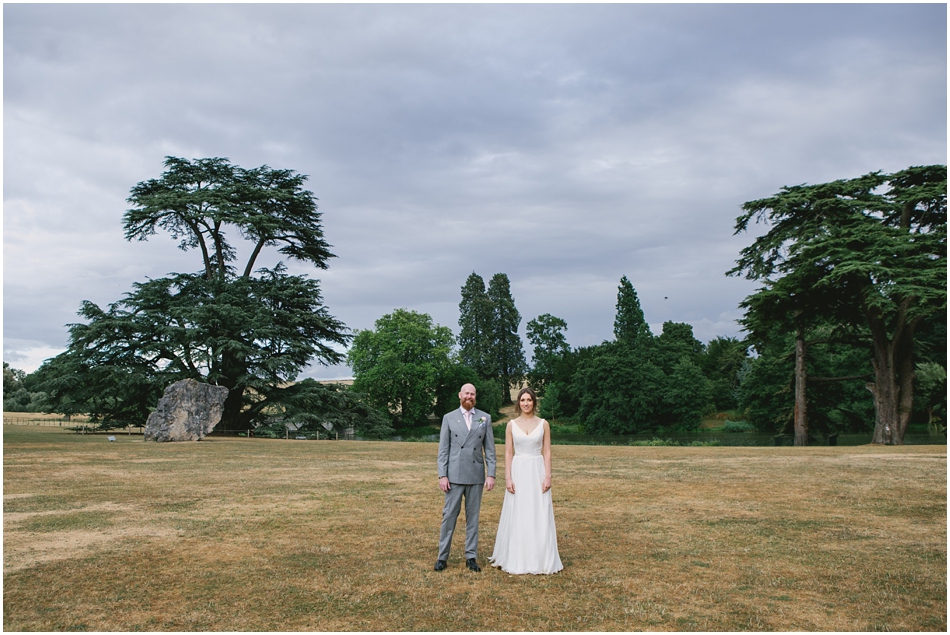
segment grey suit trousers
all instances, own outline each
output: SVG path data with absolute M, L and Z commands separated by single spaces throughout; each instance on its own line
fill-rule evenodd
M 465 501 L 466 529 L 465 554 L 466 559 L 477 557 L 479 513 L 484 483 L 476 484 L 451 484 L 451 489 L 445 493 L 445 500 L 440 534 L 438 560 L 448 560 L 451 543 L 459 513 L 461 509 L 463 496 Z

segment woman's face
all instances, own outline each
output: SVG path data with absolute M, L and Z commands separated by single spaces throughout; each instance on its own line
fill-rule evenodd
M 519 401 L 521 411 L 525 414 L 529 414 L 533 412 L 534 408 L 534 402 L 529 393 L 524 393 L 521 397 Z

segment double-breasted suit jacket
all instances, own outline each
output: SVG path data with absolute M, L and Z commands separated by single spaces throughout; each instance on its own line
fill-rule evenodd
M 496 455 L 490 415 L 477 409 L 473 409 L 471 431 L 467 427 L 461 409 L 457 409 L 443 416 L 438 455 L 438 477 L 448 477 L 449 483 L 464 484 L 480 484 L 485 482 L 487 476 L 494 478 L 496 471 Z

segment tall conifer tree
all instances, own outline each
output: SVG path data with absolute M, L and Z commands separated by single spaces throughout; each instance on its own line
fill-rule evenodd
M 497 273 L 492 278 L 488 285 L 487 295 L 491 305 L 493 318 L 492 323 L 492 360 L 496 369 L 495 375 L 501 379 L 504 403 L 511 403 L 510 388 L 521 381 L 527 371 L 527 365 L 524 354 L 522 341 L 518 333 L 521 318 L 511 294 L 509 277 L 503 273 Z
M 461 290 L 458 344 L 460 348 L 460 358 L 463 364 L 471 368 L 484 378 L 493 377 L 495 368 L 492 362 L 492 330 L 493 313 L 491 303 L 486 292 L 484 281 L 481 276 L 473 272 L 466 281 Z
M 614 325 L 614 333 L 617 341 L 629 344 L 634 344 L 647 339 L 652 336 L 646 321 L 636 291 L 625 275 L 621 279 L 618 289 L 616 309 L 617 310 Z

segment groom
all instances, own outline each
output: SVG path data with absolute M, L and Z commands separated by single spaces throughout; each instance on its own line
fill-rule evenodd
M 476 573 L 481 570 L 477 563 L 478 521 L 483 486 L 485 491 L 493 490 L 495 482 L 496 458 L 491 418 L 488 414 L 475 408 L 476 390 L 472 384 L 465 384 L 459 392 L 460 408 L 443 416 L 438 454 L 439 487 L 445 494 L 438 555 L 434 570 L 441 571 L 446 568 L 452 538 L 463 499 L 465 499 L 466 532 L 465 551 L 467 567 Z M 486 479 L 485 470 L 486 462 L 488 474 Z

